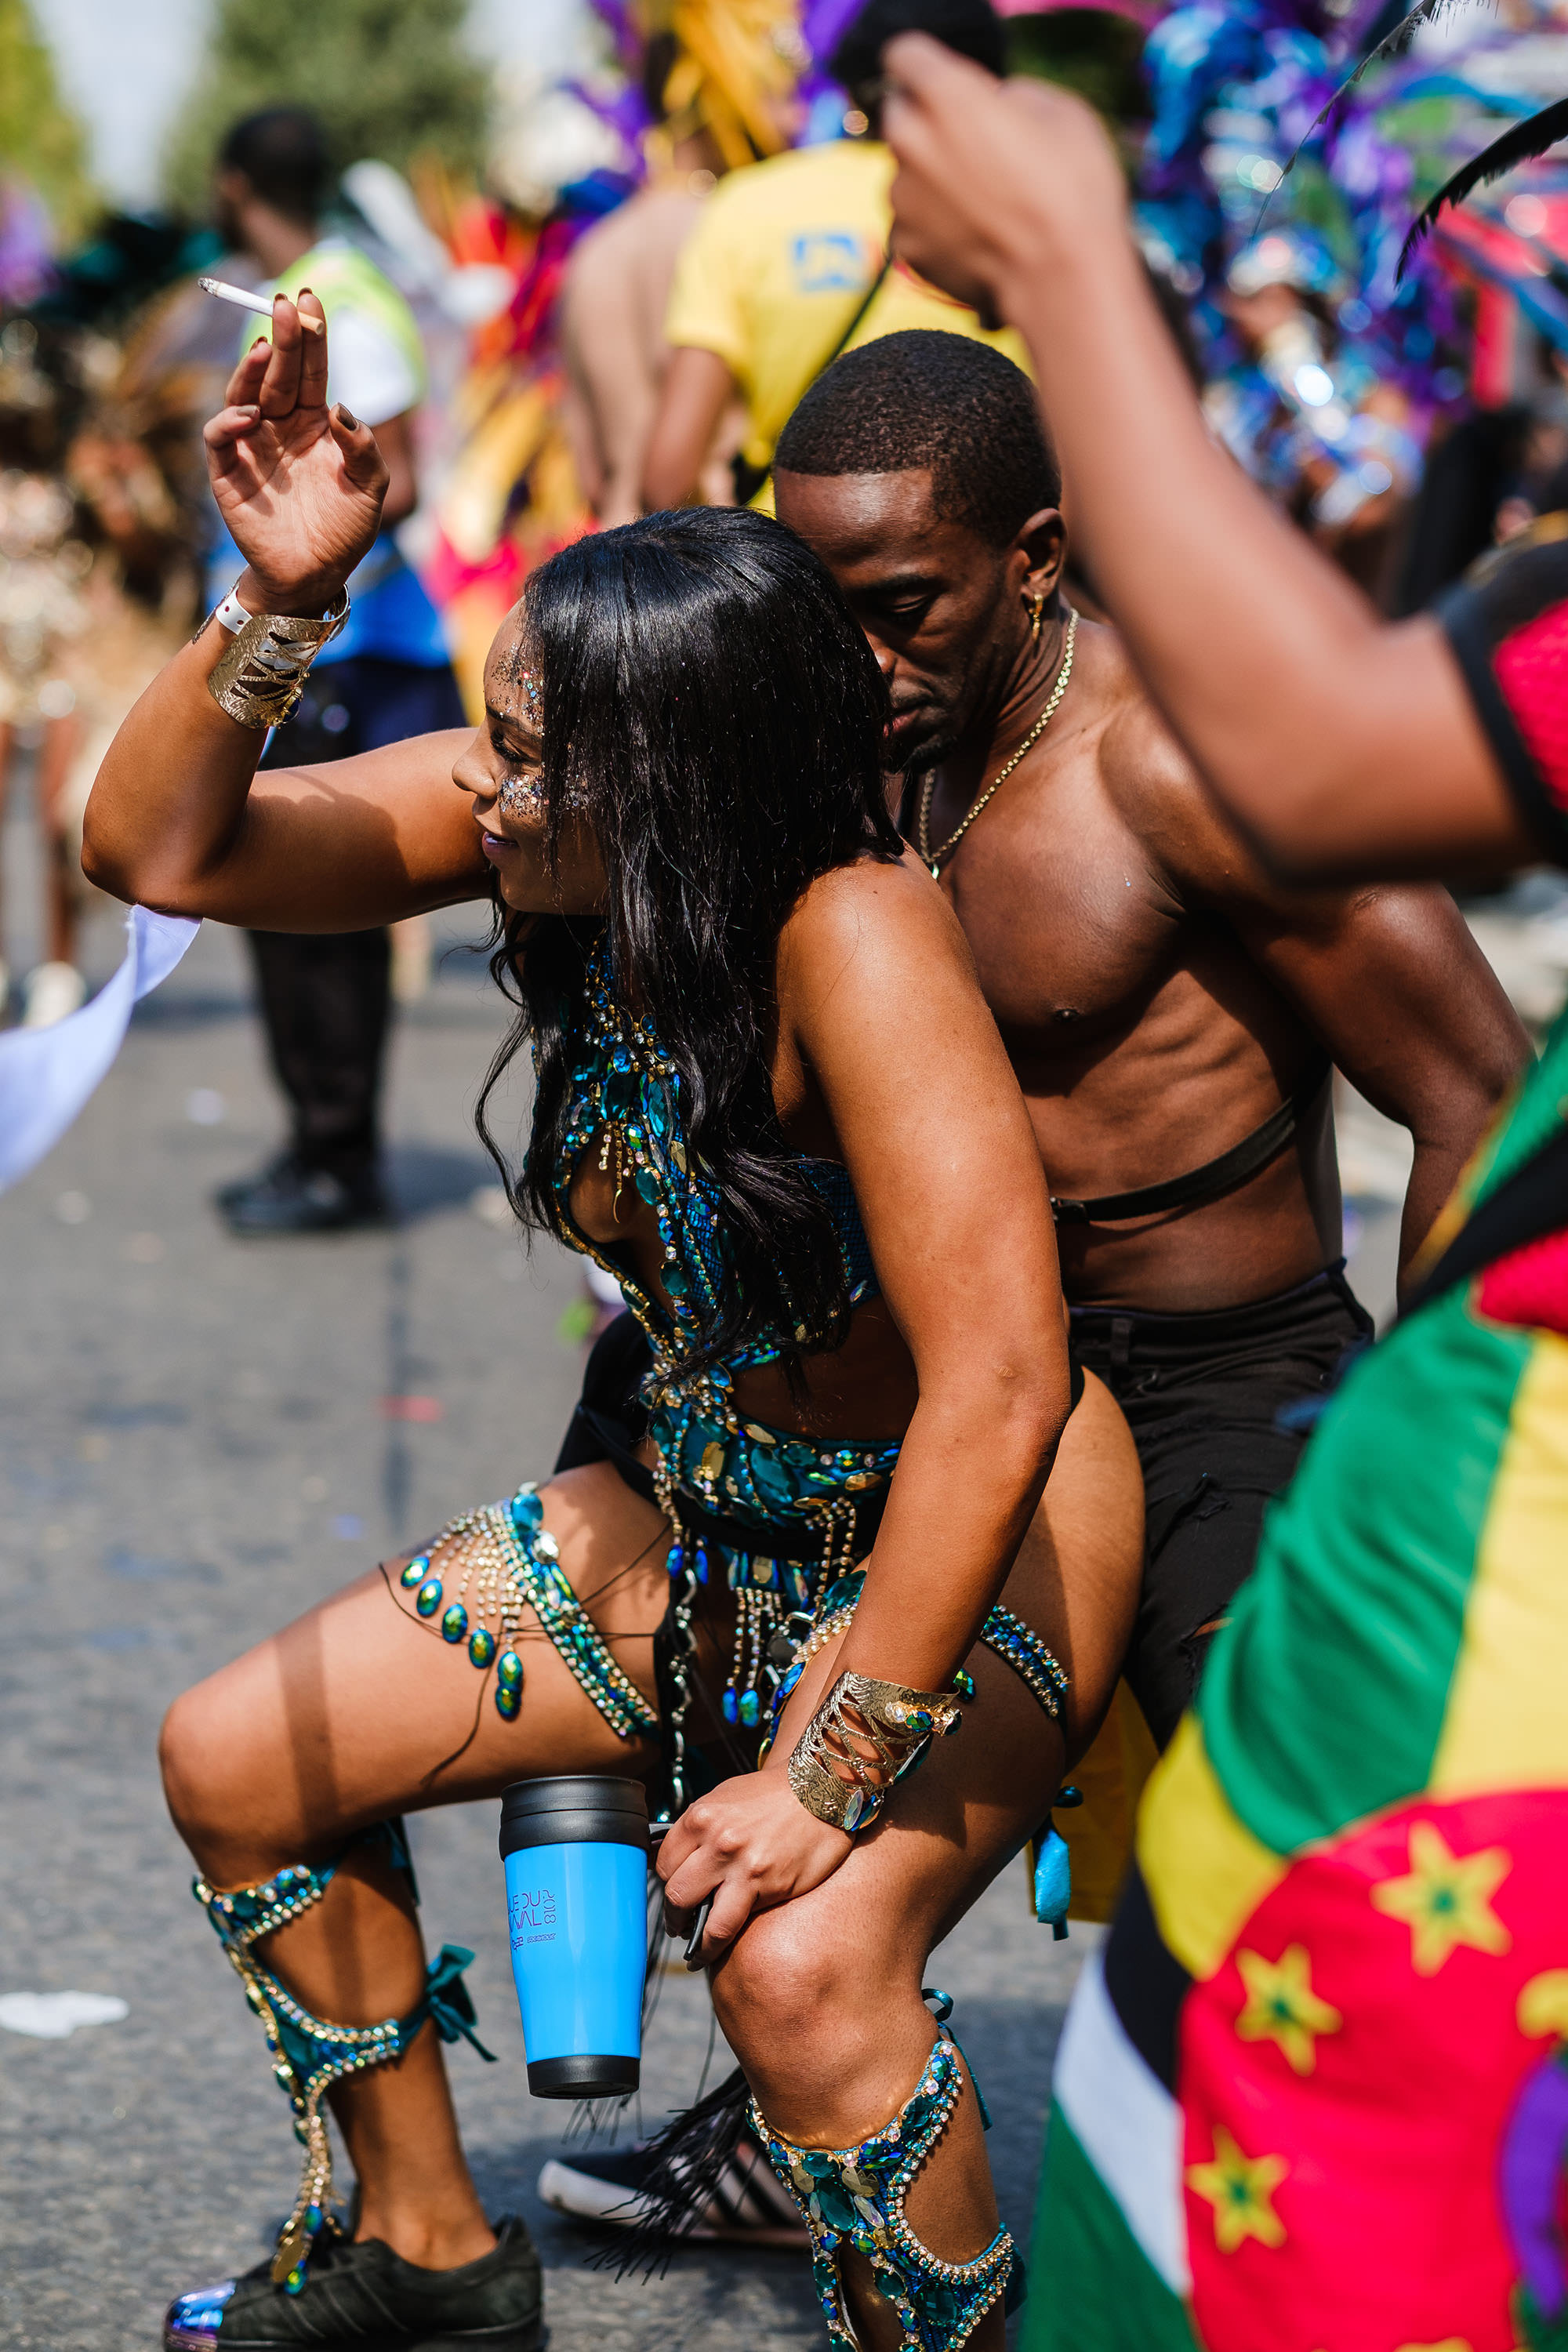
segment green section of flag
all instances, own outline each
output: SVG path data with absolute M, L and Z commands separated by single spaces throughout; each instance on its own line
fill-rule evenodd
M 1538 1062 L 1528 1074 L 1514 1105 L 1499 1130 L 1475 1158 L 1480 1171 L 1474 1184 L 1473 1199 L 1484 1199 L 1548 1141 L 1553 1130 L 1568 1118 L 1568 1011 L 1565 1007 L 1552 1028 Z
M 1018 2352 L 1199 2352 L 1184 2305 L 1158 2275 L 1134 2240 L 1118 2205 L 1058 2105 L 1052 2105 L 1038 2206 L 1028 2264 L 1029 2286 Z
M 1255 1573 L 1233 1603 L 1231 1626 L 1216 1639 L 1197 1703 L 1205 1748 L 1228 1802 L 1252 1834 L 1283 1855 L 1426 1787 L 1464 1630 L 1465 1608 L 1517 1388 L 1532 1349 L 1530 1331 L 1478 1324 L 1460 1287 L 1398 1328 L 1353 1370 L 1314 1435 L 1293 1485 L 1268 1513 Z

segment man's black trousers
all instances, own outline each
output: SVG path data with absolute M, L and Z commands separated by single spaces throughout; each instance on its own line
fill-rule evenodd
M 390 1007 L 390 950 L 384 929 L 336 936 L 252 931 L 249 936 L 272 1066 L 291 1110 L 291 1148 L 301 1165 L 353 1183 L 374 1169 L 379 1145 L 379 1100 Z M 357 656 L 313 673 L 293 719 L 273 734 L 259 765 L 264 768 L 316 765 L 367 751 L 416 734 L 465 725 L 464 713 L 452 671 Z
M 1253 1565 L 1267 1506 L 1289 1483 L 1321 1405 L 1349 1357 L 1370 1341 L 1373 1326 L 1336 1265 L 1295 1289 L 1237 1307 L 1187 1314 L 1076 1307 L 1070 1312 L 1070 1349 L 1076 1361 L 1105 1381 L 1127 1418 L 1143 1471 L 1146 1511 L 1145 1567 L 1135 1628 L 1123 1671 L 1158 1745 L 1165 1747 L 1195 1691 L 1214 1628 Z

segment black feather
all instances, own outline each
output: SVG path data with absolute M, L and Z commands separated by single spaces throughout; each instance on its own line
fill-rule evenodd
M 746 2116 L 750 2093 L 744 2074 L 738 2068 L 705 2097 L 682 2112 L 647 2145 L 648 2168 L 636 2190 L 637 2221 L 623 2236 L 591 2258 L 594 2268 L 613 2268 L 619 2278 L 637 2271 L 646 2277 L 666 2269 L 675 2244 L 707 2210 L 738 2145 Z
M 1458 5 L 1458 0 L 1416 0 L 1416 4 L 1405 13 L 1388 33 L 1363 56 L 1339 86 L 1299 141 L 1285 166 L 1277 188 L 1290 173 L 1308 143 L 1335 115 L 1351 90 L 1371 68 L 1401 54 L 1422 27 L 1436 22 L 1451 8 Z M 1267 210 L 1267 197 L 1262 210 Z
M 1363 58 L 1336 95 L 1341 96 L 1371 68 L 1403 53 L 1422 28 L 1439 20 L 1459 0 L 1416 0 L 1416 5 L 1408 9 L 1391 28 Z
M 1402 248 L 1396 277 L 1402 279 L 1407 264 L 1444 208 L 1462 203 L 1476 188 L 1535 158 L 1568 134 L 1568 98 L 1557 101 L 1512 127 L 1454 173 L 1426 205 L 1410 228 Z

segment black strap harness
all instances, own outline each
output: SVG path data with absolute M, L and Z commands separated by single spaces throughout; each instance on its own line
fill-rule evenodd
M 1321 1093 L 1332 1072 L 1326 1060 L 1315 1060 L 1306 1077 L 1288 1100 L 1231 1150 L 1196 1169 L 1161 1182 L 1114 1194 L 1083 1201 L 1052 1197 L 1051 1205 L 1058 1224 L 1095 1224 L 1137 1219 L 1190 1206 L 1235 1188 L 1265 1167 L 1294 1135 Z

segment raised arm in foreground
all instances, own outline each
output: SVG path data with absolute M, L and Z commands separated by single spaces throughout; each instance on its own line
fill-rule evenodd
M 105 890 L 167 910 L 273 929 L 339 930 L 369 927 L 420 909 L 484 894 L 487 875 L 471 812 L 452 784 L 452 763 L 466 739 L 456 732 L 422 738 L 326 767 L 271 771 L 252 783 L 267 731 L 234 719 L 212 699 L 206 682 L 233 641 L 212 621 L 155 678 L 119 730 L 93 788 L 84 825 L 84 870 Z M 326 408 L 326 335 L 304 336 L 294 304 L 278 298 L 272 346 L 259 341 L 231 379 L 228 405 L 205 428 L 209 471 L 222 517 L 248 562 L 237 594 L 248 613 L 321 617 L 375 536 L 386 477 L 373 435 L 343 408 Z M 321 310 L 307 292 L 300 307 Z
M 1500 769 L 1440 622 L 1428 616 L 1390 625 L 1265 499 L 1211 438 L 1147 286 L 1130 235 L 1123 175 L 1096 116 L 1078 100 L 1039 84 L 1001 84 L 918 35 L 889 44 L 886 132 L 901 163 L 894 190 L 896 249 L 953 295 L 1016 325 L 1027 340 L 1093 572 L 1152 690 L 1213 791 L 1277 866 L 1300 877 L 1446 873 L 1464 865 L 1501 868 L 1539 856 L 1546 834 L 1528 824 Z

